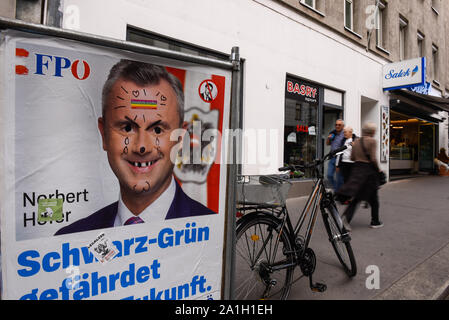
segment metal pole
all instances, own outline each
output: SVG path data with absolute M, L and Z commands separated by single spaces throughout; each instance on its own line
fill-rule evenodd
M 38 24 L 27 23 L 19 20 L 11 19 L 0 17 L 0 29 L 12 29 L 41 35 L 45 35 L 79 41 L 86 43 L 107 47 L 131 51 L 139 53 L 163 57 L 188 62 L 216 67 L 224 69 L 234 69 L 234 64 L 230 61 L 220 60 L 212 58 L 198 56 L 190 54 L 159 48 L 137 43 L 120 40 L 69 30 L 62 29 Z
M 240 160 L 237 157 L 236 149 L 241 147 L 240 143 L 232 143 L 232 150 L 228 150 L 233 155 L 228 166 L 227 184 L 226 219 L 226 241 L 225 252 L 224 283 L 223 298 L 227 300 L 232 300 L 234 297 L 234 291 L 233 280 L 235 272 L 235 252 L 236 230 L 236 186 L 237 164 Z M 231 101 L 230 126 L 231 129 L 236 129 L 239 127 L 241 95 L 241 74 L 239 48 L 233 46 L 231 56 L 231 61 L 233 65 L 232 78 Z

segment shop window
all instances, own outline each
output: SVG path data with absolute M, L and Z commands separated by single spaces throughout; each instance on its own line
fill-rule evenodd
M 433 160 L 435 156 L 435 124 L 427 121 L 403 114 L 397 112 L 391 111 L 390 152 L 390 168 L 393 173 L 401 173 L 405 171 L 413 172 L 422 171 L 431 171 L 433 168 Z
M 284 163 L 296 165 L 313 162 L 317 154 L 317 136 L 318 132 L 317 127 L 318 121 L 318 87 L 301 81 L 288 78 L 285 103 L 284 141 Z M 307 178 L 313 178 L 313 171 L 309 170 L 306 174 Z

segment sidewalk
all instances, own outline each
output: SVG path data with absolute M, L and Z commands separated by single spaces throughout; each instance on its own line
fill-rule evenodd
M 327 284 L 327 291 L 323 293 L 315 293 L 310 290 L 307 277 L 300 279 L 293 285 L 289 299 L 327 300 L 342 299 L 436 299 L 448 296 L 449 275 L 449 177 L 427 176 L 391 182 L 383 186 L 379 192 L 380 204 L 380 217 L 386 226 L 380 229 L 369 229 L 370 209 L 359 208 L 352 222 L 352 245 L 357 262 L 358 274 L 350 280 L 343 271 L 329 242 L 321 217 L 317 221 L 315 231 L 310 246 L 317 254 L 317 265 L 313 280 Z M 371 273 L 366 273 L 367 267 L 375 265 L 380 269 L 380 289 L 367 289 L 366 282 Z M 294 223 L 307 198 L 289 199 L 287 204 Z M 295 280 L 301 275 L 298 267 L 295 273 Z M 340 213 L 344 212 L 344 206 L 339 206 Z

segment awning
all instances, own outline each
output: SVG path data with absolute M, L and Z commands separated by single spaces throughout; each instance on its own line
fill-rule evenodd
M 424 104 L 429 107 L 433 108 L 436 111 L 445 111 L 449 112 L 449 99 L 434 96 L 426 95 L 407 90 L 393 90 L 392 93 L 403 96 L 412 100 L 420 104 Z

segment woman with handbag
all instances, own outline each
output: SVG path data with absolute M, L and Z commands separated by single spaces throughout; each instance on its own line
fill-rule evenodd
M 378 189 L 381 183 L 380 178 L 385 179 L 385 176 L 379 168 L 376 155 L 377 143 L 373 137 L 377 129 L 375 124 L 368 122 L 363 125 L 362 130 L 362 137 L 353 143 L 351 158 L 354 162 L 349 180 L 336 192 L 337 196 L 341 198 L 350 197 L 353 199 L 343 214 L 342 218 L 344 226 L 347 231 L 351 231 L 350 223 L 355 213 L 358 204 L 362 201 L 367 201 L 371 207 L 371 228 L 379 228 L 383 227 L 383 223 L 379 219 L 379 210 Z

